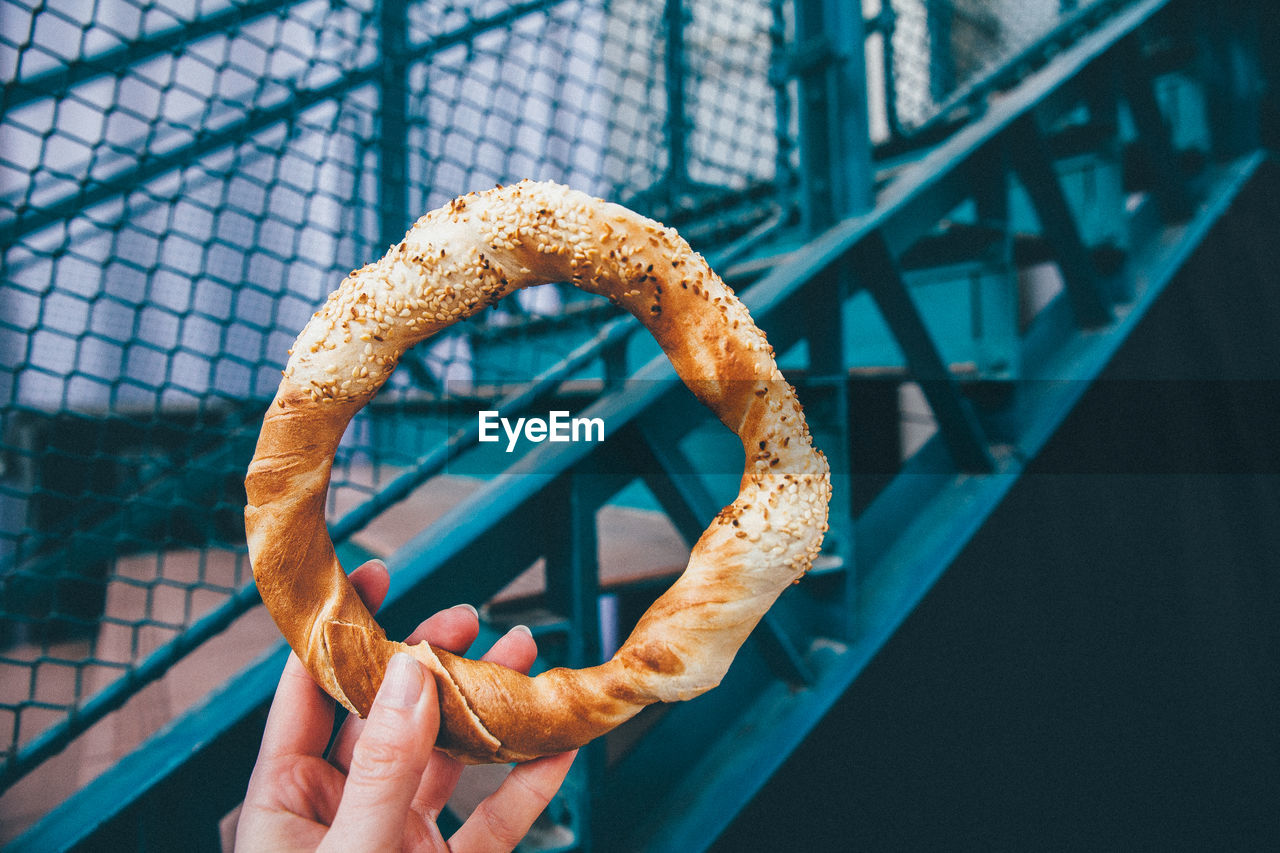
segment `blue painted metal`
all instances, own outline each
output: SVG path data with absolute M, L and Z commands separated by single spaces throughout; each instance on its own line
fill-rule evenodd
M 1113 315 L 1095 275 L 1084 264 L 1086 249 L 1057 163 L 1033 121 L 1050 98 L 1081 99 L 1073 83 L 1097 63 L 1130 62 L 1134 34 L 1171 0 L 1133 3 L 1082 38 L 897 177 L 865 213 L 814 190 L 813 201 L 844 212 L 742 293 L 780 351 L 802 344 L 809 374 L 801 390 L 818 426 L 846 445 L 850 428 L 843 306 L 863 288 L 877 300 L 913 378 L 922 383 L 941 428 L 856 520 L 847 500 L 835 504 L 847 531 L 833 567 L 789 591 L 740 655 L 723 686 L 699 699 L 650 713 L 642 743 L 610 764 L 597 746 L 555 808 L 585 849 L 704 849 L 842 693 L 984 521 L 1209 229 L 1266 160 L 1255 154 L 1208 171 L 1185 225 L 1146 232 L 1129 248 L 1134 300 Z M 608 384 L 582 414 L 604 418 L 612 433 L 604 444 L 540 444 L 389 558 L 397 571 L 381 619 L 394 634 L 435 602 L 484 599 L 537 557 L 548 557 L 550 604 L 575 639 L 565 644 L 567 661 L 576 665 L 596 656 L 595 511 L 640 472 L 680 532 L 695 536 L 718 501 L 682 442 L 703 423 L 664 357 L 654 357 L 633 373 L 631 382 Z M 1061 218 L 1041 235 L 1068 279 L 1069 295 L 1043 310 L 1017 345 L 1018 369 L 1010 384 L 1016 404 L 999 419 L 971 404 L 914 299 L 900 260 L 905 250 L 966 201 L 1001 218 L 1011 169 L 1018 168 L 1041 218 Z M 259 664 L 59 809 L 19 842 L 18 850 L 141 837 L 141 817 L 197 773 L 214 770 L 230 792 L 247 775 L 246 749 L 231 752 L 243 763 L 219 767 L 218 754 L 229 738 L 253 742 L 254 720 L 274 688 L 279 659 Z M 475 440 L 462 432 L 387 490 L 339 523 L 334 537 L 347 536 Z M 1151 150 L 1172 150 L 1150 77 L 1125 90 L 1139 140 Z M 632 323 L 614 322 L 544 379 L 540 394 L 627 339 Z M 530 537 L 514 519 L 545 516 L 550 506 L 566 524 Z M 1010 158 L 992 155 L 1028 140 L 1041 147 Z M 840 158 L 828 174 L 857 174 L 857 162 Z M 811 55 L 838 63 L 839 50 Z
M 883 69 L 882 94 L 885 105 L 885 121 L 890 138 L 899 138 L 905 135 L 898 109 L 895 87 L 896 74 L 895 51 L 891 48 L 897 25 L 898 16 L 893 4 L 889 2 L 882 2 L 876 16 L 864 20 L 864 29 L 867 34 L 877 33 L 881 40 L 882 65 Z
M 378 196 L 379 237 L 381 245 L 394 245 L 403 237 L 407 222 L 414 220 L 409 211 L 409 147 L 402 142 L 408 138 L 409 86 L 408 36 L 409 30 L 408 3 L 404 0 L 378 0 L 379 59 L 378 78 L 379 112 L 378 152 L 379 156 Z
M 1168 222 L 1181 221 L 1189 215 L 1192 204 L 1171 135 L 1172 131 L 1161 110 L 1155 93 L 1153 77 L 1135 37 L 1121 43 L 1128 72 L 1122 76 L 1129 110 L 1136 128 L 1138 144 L 1146 154 L 1147 163 L 1155 176 L 1149 189 L 1158 200 L 1162 217 Z
M 596 513 L 607 497 L 601 490 L 616 491 L 620 484 L 606 485 L 606 477 L 581 471 L 573 477 L 559 479 L 543 509 L 546 518 L 555 518 L 559 523 L 542 525 L 539 531 L 544 542 L 547 584 L 543 605 L 565 616 L 565 646 L 555 663 L 572 668 L 584 668 L 602 662 L 598 549 Z M 592 839 L 605 830 L 596 824 L 597 800 L 606 762 L 604 741 L 596 741 L 582 748 L 572 770 L 575 777 L 569 793 L 560 800 L 573 800 L 565 824 L 577 839 Z M 581 849 L 591 849 L 587 843 Z
M 845 311 L 830 309 L 847 301 L 854 284 L 848 269 L 833 268 L 815 277 L 797 297 L 801 309 L 790 313 L 803 324 L 803 329 L 791 333 L 802 340 L 807 350 L 807 370 L 802 387 L 811 430 L 816 444 L 825 449 L 831 469 L 832 494 L 829 509 L 829 528 L 818 563 L 834 573 L 836 589 L 831 596 L 838 601 L 831 630 L 836 637 L 845 637 L 854 628 L 851 622 L 857 591 L 856 547 L 853 524 L 853 479 L 851 473 L 851 395 L 847 372 L 851 363 L 849 319 Z M 780 636 L 775 646 L 797 675 L 807 683 L 813 680 L 784 635 Z M 775 339 L 781 347 L 789 336 L 775 327 Z
M 1129 229 L 1126 221 L 1108 213 L 1123 207 L 1124 200 L 1123 171 L 1118 141 L 1113 137 L 1110 141 L 1078 153 L 1054 154 L 1053 165 L 1058 174 L 1072 218 L 1078 225 L 1080 239 L 1089 250 L 1108 248 L 1123 252 L 1129 244 Z M 1011 194 L 1012 209 L 1007 220 L 1015 231 L 1035 232 L 1040 221 L 1034 210 L 1034 206 L 1020 185 L 1016 185 Z
M 690 127 L 687 105 L 687 74 L 684 38 L 688 14 L 684 0 L 665 0 L 664 15 L 666 34 L 664 57 L 666 104 L 666 116 L 664 124 L 667 161 L 667 173 L 665 177 L 669 192 L 678 192 L 689 186 L 687 139 Z
M 939 425 L 943 439 L 956 462 L 964 470 L 978 473 L 992 471 L 993 462 L 983 429 L 969 403 L 960 393 L 958 383 L 941 356 L 937 345 L 909 292 L 897 263 L 883 237 L 874 233 L 861 244 L 855 259 L 865 278 L 865 284 L 894 333 L 911 373 L 919 382 Z
M 780 682 L 745 691 L 748 703 L 728 729 L 694 717 L 697 701 L 673 711 L 669 729 L 691 728 L 722 733 L 710 743 L 703 740 L 697 765 L 682 773 L 674 787 L 663 791 L 649 822 L 613 848 L 623 850 L 700 850 L 729 822 L 738 804 L 745 803 L 850 684 L 997 506 L 1031 459 L 1070 411 L 1089 383 L 1081 381 L 1027 383 L 1038 399 L 1028 400 L 1016 451 L 1002 454 L 993 473 L 976 477 L 947 474 L 946 450 L 936 441 L 923 449 L 859 523 L 861 577 L 857 635 L 848 645 L 818 641 L 810 649 L 810 663 L 818 673 L 812 686 L 799 694 Z M 1142 268 L 1149 284 L 1124 318 L 1097 334 L 1078 334 L 1068 307 L 1061 301 L 1050 324 L 1070 342 L 1034 367 L 1035 376 L 1096 376 L 1199 242 L 1265 161 L 1256 155 L 1225 168 L 1188 229 L 1150 249 Z M 638 790 L 626 789 L 615 796 L 645 796 Z M 744 700 L 740 692 L 725 701 Z M 637 775 L 656 774 L 653 767 Z
M 952 372 L 970 379 L 1008 380 L 1018 374 L 1018 281 L 1011 259 L 979 256 L 915 270 L 901 270 L 902 279 L 931 337 L 938 342 L 938 356 Z M 896 337 L 868 292 L 859 292 L 844 307 L 850 366 L 877 373 L 901 373 L 909 367 Z
M 802 212 L 810 233 L 817 233 L 836 221 L 870 208 L 872 199 L 873 176 L 865 85 L 864 33 L 861 11 L 856 5 L 835 0 L 796 0 L 795 6 L 795 43 L 784 74 L 798 78 L 800 84 L 799 135 L 803 203 Z
M 1112 315 L 1108 295 L 1080 232 L 1050 155 L 1043 131 L 1033 114 L 1023 118 L 1009 141 L 1009 149 L 1013 163 L 1031 200 L 1044 237 L 1054 246 L 1055 254 L 1077 322 L 1083 327 L 1095 327 L 1110 322 Z

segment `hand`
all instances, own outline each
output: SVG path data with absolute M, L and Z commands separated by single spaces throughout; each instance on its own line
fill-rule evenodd
M 335 703 L 316 685 L 294 653 L 290 655 L 269 714 L 261 747 L 237 827 L 236 848 L 243 851 L 342 850 L 511 851 L 562 784 L 575 755 L 574 751 L 517 765 L 493 794 L 483 801 L 447 843 L 434 822 L 457 785 L 463 765 L 434 748 L 439 726 L 439 709 L 434 680 L 416 660 L 402 653 L 393 657 L 367 720 L 347 719 L 326 758 L 324 754 L 333 728 Z M 415 629 L 406 642 L 427 641 L 461 655 L 479 634 L 475 610 L 460 606 L 434 614 Z M 536 655 L 536 645 L 527 630 L 514 629 L 494 644 L 484 658 L 527 673 Z M 385 565 L 373 560 L 353 572 L 350 579 L 372 612 L 380 605 L 390 584 Z

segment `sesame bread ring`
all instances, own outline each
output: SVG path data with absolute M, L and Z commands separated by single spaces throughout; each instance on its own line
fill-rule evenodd
M 717 685 L 751 630 L 784 589 L 807 572 L 826 532 L 830 486 L 827 461 L 812 445 L 801 407 L 775 364 L 771 347 L 740 301 L 676 232 L 621 207 L 554 184 L 525 182 L 461 198 L 422 217 L 380 261 L 351 273 L 301 332 L 266 417 L 247 477 L 246 535 L 258 589 L 281 631 L 319 684 L 354 713 L 368 713 L 390 657 L 399 650 L 411 653 L 435 675 L 442 707 L 439 747 L 469 763 L 521 761 L 578 747 L 633 716 L 645 705 L 689 699 Z M 747 460 L 738 498 L 722 510 L 692 549 L 687 569 L 651 607 L 611 661 L 584 670 L 553 669 L 532 678 L 492 663 L 459 657 L 425 643 L 410 646 L 388 640 L 347 579 L 326 530 L 324 509 L 334 452 L 350 418 L 377 392 L 407 348 L 522 287 L 561 280 L 609 298 L 638 318 L 653 334 L 686 384 L 743 442 Z

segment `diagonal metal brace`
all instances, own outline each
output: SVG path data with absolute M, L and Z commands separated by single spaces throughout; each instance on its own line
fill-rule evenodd
M 973 473 L 989 473 L 995 466 L 982 426 L 947 367 L 909 291 L 898 264 L 881 233 L 877 230 L 860 242 L 853 252 L 853 259 L 863 284 L 877 304 L 900 347 L 912 373 L 920 383 L 924 394 L 938 422 L 941 435 L 954 461 L 961 470 Z
M 1011 163 L 1021 180 L 1035 210 L 1044 237 L 1053 249 L 1064 280 L 1067 296 L 1077 323 L 1081 328 L 1096 328 L 1112 322 L 1113 315 L 1104 284 L 1084 242 L 1064 192 L 1042 128 L 1033 111 L 1022 118 L 1010 130 L 1007 143 Z
M 1187 177 L 1179 163 L 1170 128 L 1160 108 L 1155 91 L 1154 79 L 1137 34 L 1132 34 L 1117 47 L 1117 59 L 1123 70 L 1120 74 L 1126 99 L 1138 136 L 1138 143 L 1146 153 L 1149 165 L 1153 172 L 1153 183 L 1150 190 L 1157 200 L 1162 219 L 1167 223 L 1183 222 L 1194 212 L 1194 202 L 1187 183 Z
M 699 538 L 707 522 L 718 511 L 718 503 L 694 470 L 688 456 L 678 447 L 669 431 L 662 428 L 662 422 L 654 419 L 641 421 L 629 428 L 639 447 L 629 457 L 633 462 L 640 461 L 650 473 L 643 478 L 683 538 L 691 545 Z M 781 599 L 762 617 L 755 635 L 761 655 L 777 677 L 791 685 L 811 685 L 816 677 L 779 612 L 788 605 Z

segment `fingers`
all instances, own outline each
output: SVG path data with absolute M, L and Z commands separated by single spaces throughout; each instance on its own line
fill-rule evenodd
M 433 821 L 451 797 L 465 768 L 459 761 L 441 752 L 437 752 L 431 761 L 430 770 L 414 799 L 414 809 Z M 496 641 L 482 659 L 498 663 L 526 674 L 537 656 L 536 644 L 527 626 L 517 625 Z
M 468 604 L 460 604 L 435 614 L 424 621 L 409 635 L 405 642 L 411 646 L 424 641 L 457 654 L 464 654 L 476 638 L 479 630 L 478 615 L 476 609 Z
M 530 763 L 514 770 L 493 795 L 474 813 L 472 827 L 460 837 L 464 844 L 480 844 L 476 849 L 511 849 L 527 831 L 562 782 L 572 760 L 571 754 Z M 416 792 L 412 794 L 412 812 L 429 822 L 434 821 L 452 794 L 463 768 L 460 762 L 433 750 L 419 772 Z M 406 641 L 412 643 L 426 641 L 459 654 L 464 653 L 477 636 L 479 626 L 475 610 L 466 604 L 437 613 L 419 625 Z M 350 718 L 335 742 L 329 759 L 335 766 L 350 773 L 348 787 L 361 771 L 361 757 L 367 749 L 368 732 L 375 723 L 373 712 L 367 721 Z M 483 658 L 526 673 L 538 655 L 530 629 L 519 625 L 495 642 Z M 363 581 L 353 572 L 353 582 L 365 597 Z M 342 809 L 348 808 L 349 795 L 344 793 Z M 403 820 L 398 819 L 395 826 L 403 828 Z M 439 727 L 437 718 L 431 741 Z M 343 828 L 336 818 L 334 828 Z M 364 842 L 363 830 L 360 838 L 353 841 Z
M 352 752 L 349 771 L 341 802 L 323 847 L 338 850 L 382 850 L 398 848 L 410 806 L 433 750 L 439 723 L 438 708 L 434 682 L 418 662 L 407 654 L 397 653 L 392 658 L 365 725 Z
M 483 853 L 487 851 L 510 851 L 520 842 L 561 786 L 577 754 L 577 750 L 518 765 L 508 774 L 496 791 L 480 803 L 449 842 L 451 849 L 468 853 Z M 516 626 L 494 644 L 484 657 L 523 672 L 528 671 L 537 656 L 536 644 L 529 629 L 524 626 Z
M 258 761 L 293 755 L 321 756 L 329 741 L 334 719 L 334 703 L 314 681 L 295 653 L 290 652 L 268 715 Z
M 483 655 L 482 660 L 495 662 L 507 667 L 527 674 L 537 656 L 537 647 L 529 628 L 523 625 L 516 625 L 494 643 L 490 650 Z
M 359 595 L 371 613 L 376 612 L 385 598 L 390 584 L 389 572 L 385 564 L 380 560 L 375 559 L 366 562 L 350 573 L 349 578 Z
M 484 853 L 488 851 L 510 851 L 518 844 L 561 786 L 577 753 L 573 751 L 539 759 L 516 766 L 493 794 L 481 802 L 449 842 L 451 849 L 468 853 Z
M 438 613 L 421 623 L 407 642 L 412 644 L 426 640 L 437 646 L 459 654 L 465 653 L 478 634 L 479 626 L 475 608 L 470 605 L 462 604 Z M 349 769 L 352 751 L 366 722 L 352 715 L 344 723 L 330 751 L 329 761 L 345 773 Z

